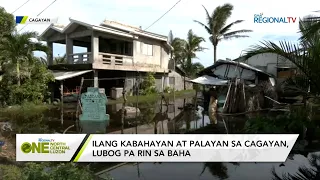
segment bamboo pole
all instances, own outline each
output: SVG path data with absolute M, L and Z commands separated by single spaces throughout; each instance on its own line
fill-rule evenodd
M 124 124 L 125 108 L 127 99 L 126 98 L 126 85 L 127 81 L 125 78 L 124 82 L 123 91 L 122 93 L 124 102 L 123 100 L 123 103 L 121 115 L 121 134 L 125 133 L 124 132 Z
M 197 100 L 198 90 L 196 90 L 196 92 L 194 100 L 194 109 L 193 122 L 196 118 L 196 112 L 197 106 L 196 108 L 197 104 Z
M 136 118 L 135 116 L 136 124 L 136 134 L 138 134 L 138 125 L 137 121 L 138 115 L 138 107 L 139 101 L 138 103 L 139 99 L 139 86 L 140 78 L 138 82 L 137 79 L 138 81 L 138 77 L 139 71 L 137 75 L 136 73 Z
M 223 108 L 222 112 L 224 112 L 224 113 L 228 111 L 228 102 L 230 98 L 230 94 L 232 83 L 232 81 L 230 81 L 230 82 L 227 94 Z
M 81 98 L 81 94 L 84 81 L 84 80 L 83 76 L 81 79 L 80 88 L 78 94 L 77 103 L 76 118 L 76 129 L 79 130 L 79 113 L 80 115 L 79 109 L 82 113 Z
M 61 101 L 61 112 L 60 117 L 61 121 L 61 125 L 63 125 L 64 119 L 64 101 L 63 103 L 64 99 L 63 95 L 64 96 L 63 94 L 64 88 L 63 89 L 64 85 L 63 80 L 61 80 L 60 83 L 60 87 Z

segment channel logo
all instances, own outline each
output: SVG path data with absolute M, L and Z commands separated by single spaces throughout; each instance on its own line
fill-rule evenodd
M 38 138 L 38 141 L 36 142 L 23 142 L 20 148 L 22 152 L 27 154 L 30 153 L 53 154 L 65 154 L 66 152 L 66 151 L 70 150 L 70 148 L 67 144 L 66 142 L 56 142 L 55 139 L 48 139 Z
M 20 16 L 16 16 L 16 24 L 48 24 L 57 23 L 58 19 L 58 18 L 39 17 Z

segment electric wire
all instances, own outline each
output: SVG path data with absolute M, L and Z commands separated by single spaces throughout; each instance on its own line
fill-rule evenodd
M 38 17 L 40 15 L 47 9 L 57 1 L 58 0 L 54 0 L 54 1 L 42 10 L 37 16 Z M 25 26 L 18 31 L 19 32 L 25 28 L 28 24 L 25 25 Z
M 149 26 L 143 31 L 146 31 L 148 29 L 160 20 L 168 13 L 178 4 L 182 1 L 180 0 L 178 1 L 167 11 L 155 21 Z
M 21 8 L 31 0 L 28 0 L 24 3 L 11 13 L 12 14 L 19 10 Z

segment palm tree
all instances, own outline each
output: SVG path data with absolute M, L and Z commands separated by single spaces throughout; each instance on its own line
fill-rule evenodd
M 320 166 L 319 162 L 320 160 L 320 156 L 315 154 L 311 154 L 311 156 L 309 159 L 309 165 L 310 163 L 311 167 L 302 166 L 298 168 L 298 172 L 295 174 L 283 174 L 281 178 L 276 172 L 274 167 L 272 170 L 273 180 L 316 180 L 320 179 Z
M 188 77 L 190 77 L 194 76 L 198 69 L 200 69 L 204 67 L 199 63 L 192 63 L 193 58 L 197 58 L 196 53 L 204 51 L 207 48 L 201 47 L 201 43 L 206 41 L 202 37 L 195 35 L 191 29 L 188 32 L 187 38 L 186 40 L 178 38 L 173 39 L 174 54 L 173 52 L 174 58 L 177 63 L 185 72 Z
M 244 21 L 245 20 L 237 20 L 227 25 L 226 24 L 232 13 L 233 7 L 234 6 L 228 3 L 221 6 L 216 7 L 216 8 L 210 16 L 209 12 L 207 10 L 203 5 L 203 7 L 206 13 L 207 19 L 206 23 L 203 23 L 199 21 L 195 20 L 194 21 L 204 27 L 210 36 L 209 39 L 211 42 L 213 46 L 214 52 L 214 63 L 216 62 L 217 58 L 217 49 L 218 43 L 222 40 L 231 40 L 229 39 L 248 37 L 247 35 L 240 35 L 241 33 L 245 33 L 252 32 L 252 30 L 245 30 L 247 29 L 232 31 L 230 32 L 231 27 L 236 24 L 238 24 Z
M 66 55 L 65 53 L 63 56 L 58 55 L 58 57 L 55 57 L 53 60 L 53 64 L 67 64 L 67 60 Z M 40 57 L 39 60 L 41 63 L 47 66 L 48 66 L 48 61 L 46 56 L 44 57 Z
M 311 23 L 311 27 L 310 25 L 307 29 L 305 29 L 301 38 L 302 39 L 310 38 L 310 36 L 314 36 L 312 35 L 319 33 L 320 25 L 320 17 L 312 16 L 306 18 L 305 17 L 304 22 L 309 23 Z
M 65 54 L 62 56 L 58 55 L 58 57 L 55 57 L 54 60 L 54 64 L 66 64 L 67 62 L 66 54 Z
M 296 76 L 293 80 L 295 81 L 295 86 L 305 92 L 310 84 L 311 89 L 311 93 L 320 94 L 320 76 L 317 74 L 320 70 L 320 34 L 318 33 L 310 34 L 310 27 L 314 27 L 314 24 L 319 23 L 315 21 L 311 22 L 304 19 L 299 21 L 300 26 L 301 38 L 298 44 L 294 44 L 289 42 L 284 41 L 280 41 L 280 46 L 270 41 L 266 41 L 262 42 L 262 45 L 257 45 L 253 46 L 247 51 L 245 55 L 245 59 L 247 59 L 258 54 L 271 53 L 277 54 L 290 61 L 297 67 L 299 71 Z
M 26 32 L 19 34 L 15 32 L 16 33 L 8 34 L 10 35 L 5 35 L 0 44 L 0 52 L 6 57 L 3 61 L 4 64 L 10 64 L 15 66 L 15 71 L 16 75 L 17 85 L 20 86 L 21 82 L 21 75 L 20 68 L 21 70 L 21 65 L 33 61 L 33 51 L 42 51 L 47 52 L 47 46 L 45 46 L 39 42 L 32 42 L 31 38 L 37 38 L 37 33 L 35 32 Z
M 172 45 L 174 49 L 173 54 L 172 52 L 174 61 L 178 64 L 185 73 L 185 76 L 190 77 L 192 77 L 198 72 L 204 68 L 200 63 L 194 63 L 191 61 L 195 58 L 197 58 L 196 53 L 204 51 L 207 48 L 201 47 L 201 43 L 206 41 L 202 37 L 195 35 L 191 29 L 188 32 L 187 38 L 186 40 L 178 38 L 176 38 L 172 41 Z M 184 84 L 184 90 L 186 87 L 184 82 Z

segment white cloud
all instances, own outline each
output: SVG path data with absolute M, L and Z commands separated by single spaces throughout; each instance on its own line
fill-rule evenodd
M 234 27 L 234 30 L 241 29 L 250 29 L 255 32 L 250 34 L 250 38 L 243 39 L 239 39 L 223 42 L 219 45 L 217 57 L 220 59 L 231 58 L 237 58 L 241 53 L 241 51 L 252 45 L 257 43 L 267 36 L 276 38 L 287 37 L 293 37 L 297 35 L 298 28 L 298 24 L 253 24 L 253 15 L 259 13 L 264 13 L 265 16 L 292 16 L 301 17 L 315 11 L 314 7 L 320 7 L 320 1 L 316 0 L 305 0 L 301 3 L 285 0 L 281 1 L 277 0 L 262 1 L 242 0 L 231 0 L 227 1 L 223 0 L 182 0 L 176 7 L 148 30 L 166 35 L 171 29 L 176 37 L 185 37 L 189 29 L 193 29 L 195 33 L 206 38 L 209 36 L 204 29 L 192 21 L 195 20 L 205 22 L 205 13 L 201 5 L 204 5 L 208 10 L 211 13 L 216 6 L 226 3 L 230 3 L 234 5 L 234 10 L 230 22 L 240 19 L 246 20 L 245 22 Z M 43 12 L 41 16 L 50 17 L 59 17 L 59 23 L 68 23 L 69 16 L 71 17 L 98 25 L 105 18 L 118 21 L 145 28 L 151 24 L 173 5 L 177 1 L 167 0 L 156 1 L 146 0 L 119 0 L 107 1 L 73 0 L 57 0 L 53 5 Z M 17 11 L 14 15 L 22 15 L 35 16 L 54 0 L 30 0 L 24 7 Z M 211 44 L 208 42 L 202 45 L 210 49 L 198 55 L 200 59 L 195 61 L 200 61 L 206 66 L 212 64 L 213 54 Z M 24 0 L 16 0 L 13 4 L 11 0 L 1 0 L 1 4 L 8 12 L 12 12 L 18 7 L 26 1 Z M 47 27 L 44 25 L 29 25 L 23 30 L 33 30 L 41 32 Z M 22 27 L 20 24 L 18 29 Z

